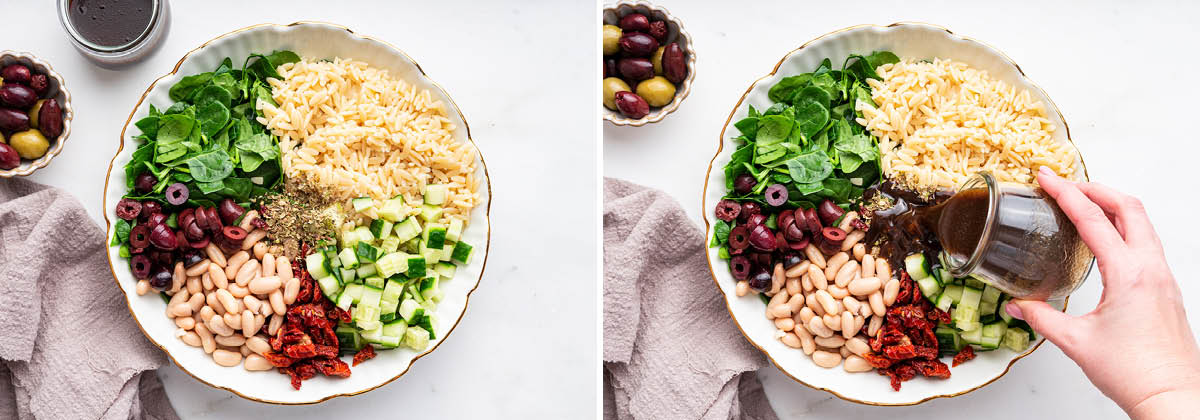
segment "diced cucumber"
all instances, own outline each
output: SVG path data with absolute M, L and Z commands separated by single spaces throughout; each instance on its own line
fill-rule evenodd
M 391 253 L 397 251 L 398 248 L 401 242 L 399 238 L 395 236 L 388 236 L 384 238 L 380 246 L 383 253 Z
M 305 259 L 306 265 L 310 275 L 315 278 L 320 278 L 329 276 L 330 274 L 325 268 L 325 258 L 323 254 L 318 252 L 308 255 Z
M 982 340 L 982 325 L 979 328 L 963 331 L 960 334 L 962 340 L 969 344 L 979 345 Z
M 353 348 L 355 338 L 358 334 L 357 329 L 349 325 L 339 325 L 333 330 L 339 342 L 339 347 L 344 348 Z
M 385 335 L 379 338 L 379 343 L 374 343 L 382 349 L 390 349 L 399 347 L 402 337 L 397 337 Z
M 368 277 L 363 280 L 364 285 L 370 287 L 381 289 L 385 288 L 385 280 L 381 277 L 375 276 L 371 276 L 373 277 Z
M 999 347 L 1000 342 L 1004 335 L 1007 329 L 1004 323 L 1000 322 L 994 322 L 983 326 L 979 345 L 985 349 L 995 349 Z
M 451 257 L 453 252 L 454 245 L 448 242 L 440 251 L 439 254 L 440 257 L 439 261 L 446 262 L 451 261 Z
M 380 321 L 385 323 L 393 321 L 397 319 L 396 312 L 387 312 L 381 307 Z
M 394 226 L 393 222 L 382 219 L 376 219 L 371 222 L 369 230 L 375 238 L 383 238 L 390 235 Z
M 934 301 L 940 293 L 942 288 L 938 283 L 936 279 L 931 276 L 916 280 L 917 283 L 921 291 L 925 298 Z
M 392 198 L 384 201 L 382 205 L 379 208 L 377 212 L 380 218 L 394 223 L 401 220 L 404 207 L 403 200 L 398 198 Z
M 1006 308 L 1007 304 L 1011 299 L 1005 296 L 998 305 L 997 308 L 997 313 L 1000 318 L 1008 325 L 1013 325 L 1013 321 L 1015 318 L 1007 312 Z
M 363 340 L 369 343 L 377 343 L 383 335 L 383 324 L 376 321 L 372 326 L 372 328 L 362 328 L 360 323 L 360 328 L 361 330 L 360 335 L 362 336 Z
M 328 276 L 317 279 L 318 284 L 322 291 L 324 296 L 325 296 L 331 300 L 335 299 L 340 291 L 341 287 L 338 282 L 337 279 L 331 276 Z
M 354 251 L 357 261 L 361 263 L 373 263 L 380 254 L 379 250 L 373 246 L 365 242 L 359 242 Z
M 383 277 L 391 277 L 396 274 L 404 272 L 408 270 L 408 263 L 409 255 L 401 252 L 396 252 L 385 255 L 377 260 L 375 264 L 378 272 Z
M 904 261 L 906 269 L 910 277 L 914 280 L 922 279 L 931 276 L 930 271 L 930 265 L 924 254 L 918 253 L 907 256 Z
M 460 262 L 464 264 L 469 264 L 473 251 L 472 247 L 464 242 L 456 242 L 451 258 L 452 260 Z
M 1001 297 L 1002 293 L 1000 290 L 990 285 L 986 285 L 982 292 L 980 306 L 980 313 L 986 315 L 995 314 L 998 308 L 997 306 Z
M 418 351 L 423 350 L 429 345 L 429 334 L 426 330 L 419 328 L 408 328 L 405 333 L 405 336 L 402 341 L 404 345 Z
M 441 218 L 444 209 L 438 206 L 431 205 L 427 204 L 423 204 L 420 211 L 419 216 L 423 221 L 427 223 L 431 222 L 435 222 Z
M 336 259 L 338 251 L 337 246 L 330 245 L 322 248 L 321 252 L 323 253 L 326 260 Z
M 336 300 L 336 306 L 343 310 L 349 311 L 352 307 L 354 302 L 355 297 L 348 289 L 343 289 L 339 295 Z M 359 286 L 357 285 L 348 285 L 351 286 Z M 360 294 L 362 289 L 359 289 Z
M 952 319 L 956 328 L 963 331 L 966 331 L 980 328 L 979 316 L 978 309 L 967 307 L 959 306 L 954 308 Z
M 359 226 L 354 229 L 354 231 L 358 240 L 364 242 L 370 242 L 377 238 L 370 231 L 369 227 L 365 226 Z M 349 246 L 352 247 L 353 245 Z
M 447 185 L 435 184 L 427 184 L 424 189 L 423 196 L 425 204 L 440 206 L 444 203 L 447 195 L 448 189 Z
M 357 306 L 369 306 L 378 308 L 382 297 L 383 288 L 364 285 L 361 298 L 357 303 L 356 301 Z
M 953 285 L 948 285 L 944 288 L 943 295 L 948 296 L 953 300 L 953 304 L 957 305 L 961 300 L 962 294 L 964 287 L 961 285 L 951 284 Z
M 379 318 L 380 310 L 378 306 L 360 305 L 355 306 L 354 317 L 355 324 L 360 328 L 366 330 L 372 330 L 382 325 Z M 366 333 L 363 338 L 367 338 Z
M 421 256 L 425 259 L 427 267 L 431 268 L 441 260 L 441 248 L 426 248 L 423 243 L 420 248 L 420 252 Z
M 414 318 L 415 313 L 420 307 L 419 303 L 412 299 L 404 299 L 400 304 L 397 310 L 398 315 L 407 322 L 412 321 Z
M 431 249 L 439 249 L 444 248 L 447 231 L 445 226 L 438 224 L 434 224 L 427 224 L 423 234 L 423 238 L 426 246 Z
M 422 229 L 420 224 L 415 217 L 408 217 L 403 221 L 395 225 L 394 229 L 395 235 L 400 243 L 406 242 L 421 235 Z
M 393 337 L 398 338 L 403 337 L 408 327 L 407 323 L 402 320 L 398 320 L 390 322 L 384 324 L 382 332 L 383 336 L 388 337 Z
M 403 292 L 404 284 L 401 282 L 390 280 L 386 282 L 381 299 L 380 307 L 382 313 L 395 313 L 399 305 L 400 299 Z
M 440 262 L 434 266 L 434 270 L 441 276 L 448 279 L 454 277 L 456 270 L 456 266 L 450 263 Z
M 360 265 L 356 270 L 357 278 L 363 278 L 375 275 L 377 274 L 377 270 L 375 264 L 367 263 Z
M 356 212 L 363 212 L 373 207 L 373 200 L 369 197 L 361 197 L 352 199 L 352 203 L 353 207 Z
M 348 249 L 352 249 L 356 245 L 364 239 L 360 238 L 357 231 L 352 229 L 342 233 L 340 242 L 341 246 Z M 336 258 L 336 254 L 335 256 L 330 258 Z
M 955 279 L 950 273 L 949 271 L 942 266 L 937 269 L 937 272 L 939 279 L 943 286 L 949 285 L 954 283 Z
M 1018 328 L 1007 328 L 1002 339 L 1001 344 L 1005 347 L 1017 352 L 1022 352 L 1028 347 L 1030 339 L 1029 335 L 1025 330 Z
M 997 321 L 998 317 L 993 313 L 991 314 L 981 315 L 979 321 L 984 324 L 988 324 Z M 985 303 L 981 303 L 981 307 L 985 305 Z
M 456 242 L 460 240 L 462 232 L 464 228 L 464 222 L 460 219 L 451 219 L 449 225 L 447 229 L 446 240 Z
M 943 311 L 949 311 L 953 304 L 953 297 L 944 291 L 938 296 L 935 306 L 939 309 Z
M 344 295 L 348 295 L 352 300 L 352 304 L 359 304 L 364 288 L 364 286 L 360 284 L 347 284 L 342 293 Z M 340 304 L 340 297 L 339 302 Z
M 420 278 L 426 276 L 426 270 L 427 262 L 426 258 L 419 256 L 410 256 L 407 261 L 407 276 L 411 278 Z
M 983 281 L 979 278 L 975 276 L 969 276 L 964 279 L 964 286 L 980 289 L 984 289 L 987 285 L 987 283 Z
M 440 300 L 440 294 L 438 286 L 439 284 L 439 279 L 438 275 L 433 277 L 428 277 L 421 280 L 420 291 L 423 298 L 428 301 L 433 301 L 435 302 Z
M 341 266 L 345 268 L 351 269 L 358 268 L 359 262 L 355 253 L 351 248 L 345 248 L 338 254 L 338 258 L 341 262 Z
M 357 278 L 355 269 L 339 268 L 337 270 L 338 274 L 338 278 L 343 284 L 352 283 L 361 283 L 361 281 L 356 281 Z
M 958 303 L 957 308 L 965 308 L 978 309 L 982 294 L 980 289 L 968 287 L 964 287 L 962 293 L 961 299 Z

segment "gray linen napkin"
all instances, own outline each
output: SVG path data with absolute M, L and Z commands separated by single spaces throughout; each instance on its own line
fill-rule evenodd
M 624 181 L 605 178 L 604 193 L 604 414 L 609 419 L 776 419 L 754 371 L 767 365 L 765 357 L 748 343 L 733 323 L 711 277 L 705 256 L 703 232 L 689 220 L 686 214 L 673 199 L 664 193 Z
M 114 284 L 105 251 L 105 233 L 92 221 L 78 201 L 65 192 L 22 179 L 0 180 L 0 419 L 142 419 L 169 420 L 178 419 L 154 370 L 165 363 L 165 356 L 145 338 L 129 314 L 124 296 Z

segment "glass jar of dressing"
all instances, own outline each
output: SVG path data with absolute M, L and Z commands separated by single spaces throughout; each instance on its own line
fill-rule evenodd
M 154 50 L 165 36 L 169 26 L 169 2 L 165 0 L 57 0 L 59 18 L 77 50 L 90 59 L 105 67 L 116 67 L 138 61 Z
M 1052 199 L 1041 188 L 1026 184 L 999 182 L 989 173 L 981 172 L 965 183 L 954 196 L 942 203 L 922 210 L 923 224 L 934 229 L 942 248 L 946 268 L 956 277 L 974 275 L 1017 298 L 1045 300 L 1064 298 L 1079 287 L 1087 277 L 1095 258 L 1080 237 L 1074 225 Z

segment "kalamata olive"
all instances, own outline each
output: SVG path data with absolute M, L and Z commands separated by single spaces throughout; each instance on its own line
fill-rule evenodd
M 749 229 L 744 225 L 740 225 L 731 229 L 728 238 L 728 242 L 731 248 L 736 249 L 746 249 L 749 245 Z
M 603 55 L 607 56 L 615 54 L 620 51 L 619 42 L 624 32 L 618 26 L 612 25 L 604 25 L 602 28 L 602 43 Z
M 676 43 L 671 43 L 666 46 L 662 57 L 662 67 L 664 76 L 670 81 L 674 83 L 681 83 L 686 79 L 687 73 L 687 69 L 682 48 Z
M 178 244 L 176 234 L 164 223 L 160 223 L 153 226 L 150 231 L 150 243 L 156 247 L 163 250 L 175 250 Z
M 637 86 L 635 91 L 639 96 L 643 97 L 650 106 L 658 107 L 665 106 L 673 101 L 676 90 L 675 85 L 665 78 L 661 76 L 655 76 L 649 79 L 641 81 Z
M 752 175 L 743 173 L 739 175 L 735 178 L 734 187 L 736 193 L 743 195 L 752 192 L 755 186 L 757 186 L 757 180 Z
M 729 266 L 733 277 L 738 280 L 744 280 L 748 278 L 752 266 L 748 258 L 744 256 L 736 256 L 731 258 Z
M 130 246 L 129 249 L 130 253 L 134 255 L 143 254 L 145 253 L 146 249 L 145 247 L 134 247 Z
M 772 184 L 767 187 L 764 193 L 765 200 L 769 205 L 776 206 L 780 206 L 787 202 L 788 194 L 786 187 L 781 184 Z
M 774 233 L 776 248 L 779 249 L 784 249 L 788 248 L 789 244 L 787 240 L 784 236 L 782 232 L 775 231 Z
M 808 231 L 814 235 L 818 235 L 821 233 L 822 225 L 817 213 L 816 209 L 810 209 L 805 209 L 805 214 L 808 227 Z
M 0 143 L 0 169 L 7 170 L 14 169 L 20 165 L 20 157 L 16 150 L 7 144 Z
M 748 201 L 742 203 L 742 208 L 739 214 L 739 220 L 744 222 L 748 221 L 749 217 L 756 214 L 761 214 L 761 205 L 755 202 Z
M 205 237 L 195 241 L 189 240 L 188 242 L 188 246 L 194 249 L 201 249 L 207 247 L 211 241 L 209 237 Z
M 176 243 L 177 249 L 181 249 L 188 246 L 188 240 L 184 232 L 184 228 L 175 230 Z
M 810 243 L 810 238 L 806 235 L 804 238 L 798 241 L 793 241 L 789 242 L 788 247 L 793 250 L 800 251 L 804 250 Z
M 129 221 L 136 219 L 142 210 L 142 204 L 136 200 L 124 198 L 118 202 L 115 212 L 118 217 L 124 220 Z
M 764 268 L 760 266 L 748 280 L 749 286 L 753 289 L 762 292 L 769 290 L 772 283 L 772 278 L 771 273 Z
M 634 57 L 643 57 L 647 58 L 651 56 L 659 46 L 659 42 L 649 35 L 643 33 L 633 32 L 622 35 L 619 41 L 620 49 L 629 56 Z
M 227 226 L 222 229 L 222 234 L 225 239 L 229 241 L 236 241 L 240 243 L 246 236 L 247 232 L 243 229 L 239 227 L 235 226 Z
M 789 226 L 794 226 L 794 212 L 790 210 L 784 210 L 777 214 L 776 223 L 780 231 Z
M 633 91 L 625 81 L 618 77 L 610 77 L 602 80 L 603 90 L 603 103 L 605 107 L 614 110 L 618 110 L 615 100 L 615 96 L 617 92 L 627 91 Z
M 839 251 L 843 242 L 846 237 L 846 232 L 837 227 L 824 227 L 821 232 L 821 239 L 818 243 L 821 251 L 827 254 L 833 254 Z
M 145 224 L 140 224 L 133 227 L 130 231 L 128 239 L 131 247 L 136 248 L 144 248 L 150 246 L 149 237 L 150 230 Z
M 31 70 L 23 64 L 15 63 L 4 67 L 0 72 L 0 79 L 6 82 L 25 84 L 29 84 L 32 74 Z
M 135 278 L 140 279 L 147 279 L 149 276 L 152 268 L 152 264 L 149 258 L 144 255 L 134 255 L 130 260 L 130 266 Z
M 783 232 L 785 237 L 790 241 L 799 241 L 804 239 L 805 235 L 803 231 L 793 223 L 783 228 Z
M 266 229 L 269 227 L 268 225 L 263 217 L 259 217 L 253 219 L 250 226 L 261 229 Z
M 31 122 L 29 116 L 25 113 L 18 110 L 6 108 L 0 108 L 0 131 L 13 132 L 18 132 L 28 130 L 31 126 Z
M 647 32 L 657 41 L 661 44 L 665 43 L 667 40 L 669 32 L 666 22 L 662 21 L 655 21 L 650 23 L 650 26 Z
M 170 204 L 177 205 L 182 205 L 187 202 L 189 195 L 189 189 L 182 183 L 175 183 L 168 186 L 165 193 L 166 199 Z
M 199 207 L 194 210 L 194 224 L 202 231 L 208 228 L 209 223 L 208 219 L 208 215 L 203 207 Z
M 0 88 L 0 105 L 6 106 L 23 110 L 30 108 L 37 101 L 38 97 L 35 91 L 25 85 L 5 83 Z
M 160 291 L 165 291 L 171 287 L 173 279 L 173 273 L 164 266 L 159 268 L 149 280 L 151 286 Z
M 152 229 L 156 226 L 161 224 L 165 226 L 168 216 L 162 213 L 155 213 L 148 216 L 147 220 L 143 222 L 147 227 Z M 143 214 L 146 210 L 145 205 L 143 208 Z
M 183 257 L 184 267 L 189 268 L 201 262 L 205 259 L 199 252 L 193 252 L 186 252 Z
M 766 251 L 773 251 L 776 247 L 776 242 L 774 234 L 763 224 L 758 224 L 750 227 L 749 238 L 750 245 L 759 250 Z
M 31 129 L 13 134 L 8 140 L 9 144 L 16 150 L 19 156 L 25 159 L 36 159 L 45 155 L 49 147 L 49 143 L 42 133 L 35 129 Z
M 654 70 L 652 62 L 646 58 L 622 58 L 617 63 L 620 74 L 624 77 L 636 81 L 646 80 L 654 77 Z
M 716 217 L 721 220 L 728 222 L 731 222 L 737 219 L 737 217 L 741 210 L 741 205 L 733 200 L 722 200 L 718 202 L 715 211 Z
M 783 262 L 785 269 L 789 269 L 804 262 L 806 259 L 796 254 L 789 253 L 783 257 Z
M 204 238 L 205 236 L 204 230 L 198 226 L 197 222 L 194 220 L 191 224 L 186 225 L 184 228 L 184 232 L 189 242 L 195 240 L 199 240 Z M 198 212 L 199 215 L 203 212 Z
M 604 58 L 604 78 L 612 77 L 616 77 L 620 76 L 617 64 L 617 60 L 612 58 Z
M 192 223 L 195 219 L 195 214 L 196 208 L 186 208 L 179 211 L 176 218 L 177 222 L 177 226 L 186 226 Z
M 649 112 L 649 106 L 645 100 L 633 92 L 625 91 L 621 92 L 617 92 L 614 97 L 616 106 L 619 111 L 627 117 L 637 119 L 645 117 Z
M 832 225 L 846 212 L 838 206 L 830 199 L 826 199 L 821 202 L 817 208 L 818 214 L 823 225 Z
M 52 98 L 44 101 L 38 113 L 38 129 L 49 139 L 55 139 L 59 137 L 63 130 L 63 119 L 62 110 L 56 99 Z
M 761 225 L 765 224 L 768 217 L 760 213 L 758 214 L 753 214 L 748 217 L 746 221 L 746 226 L 751 229 L 754 226 Z
M 156 201 L 151 200 L 147 200 L 142 202 L 143 209 L 141 214 L 138 220 L 146 221 L 150 215 L 154 214 L 158 214 L 162 213 L 163 209 L 161 204 Z
M 219 231 L 224 225 L 223 221 L 216 207 L 209 207 L 205 210 L 208 215 L 209 223 L 209 230 Z
M 33 89 L 36 95 L 40 97 L 46 94 L 49 89 L 49 81 L 46 75 L 38 74 L 34 74 L 31 78 L 29 85 L 31 89 Z
M 147 193 L 151 191 L 157 182 L 156 178 L 152 174 L 148 172 L 143 172 L 136 177 L 134 182 L 135 190 L 141 193 Z
M 639 13 L 631 13 L 626 15 L 619 20 L 618 25 L 623 31 L 630 32 L 647 32 L 650 28 L 650 23 L 649 19 L 646 15 Z

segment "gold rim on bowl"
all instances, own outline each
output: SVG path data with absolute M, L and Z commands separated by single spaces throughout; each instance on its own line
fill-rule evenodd
M 701 214 L 705 224 L 706 236 L 710 233 L 712 228 L 706 201 L 712 169 L 715 162 L 724 149 L 725 130 L 730 124 L 734 115 L 757 84 L 774 75 L 789 57 L 816 42 L 837 34 L 863 28 L 887 28 L 903 26 L 922 26 L 943 30 L 952 36 L 964 41 L 974 42 L 989 49 L 1015 68 L 1022 78 L 1041 93 L 1048 103 L 1050 109 L 1062 120 L 1068 143 L 1076 149 L 1085 180 L 1089 179 L 1082 154 L 1070 135 L 1070 130 L 1060 110 L 1040 86 L 1033 82 L 1011 58 L 991 45 L 969 37 L 957 34 L 942 26 L 927 23 L 904 21 L 887 25 L 863 24 L 839 29 L 825 34 L 806 42 L 799 47 L 785 54 L 768 74 L 754 81 L 738 100 L 726 120 L 718 140 L 718 148 L 708 166 L 702 191 Z M 812 385 L 796 377 L 781 367 L 767 350 L 755 343 L 742 327 L 734 312 L 728 297 L 724 292 L 713 269 L 714 265 L 710 254 L 706 252 L 710 272 L 715 286 L 720 290 L 728 311 L 735 324 L 749 343 L 765 355 L 777 369 L 786 376 L 799 383 L 813 389 L 827 392 L 842 400 L 872 406 L 908 406 L 920 404 L 938 398 L 951 398 L 969 393 L 991 384 L 1008 373 L 1016 362 L 1037 350 L 1046 340 L 1040 340 L 1031 348 L 1013 358 L 1001 373 L 980 385 L 958 392 L 930 396 L 914 402 L 892 403 L 882 403 L 860 400 L 844 396 L 831 389 Z M 1069 297 L 1063 300 L 1063 312 L 1067 307 Z
M 639 119 L 628 118 L 618 112 L 602 107 L 603 119 L 617 126 L 631 126 L 636 127 L 658 122 L 662 120 L 677 109 L 690 92 L 695 73 L 696 55 L 691 36 L 684 27 L 682 21 L 672 15 L 666 8 L 639 0 L 635 0 L 607 6 L 602 12 L 612 11 L 619 16 L 626 10 L 635 10 L 652 13 L 661 12 L 666 20 L 676 25 L 678 32 L 676 42 L 680 44 L 686 55 L 686 61 L 688 73 L 683 82 L 679 84 L 672 102 L 656 110 Z
M 63 132 L 55 139 L 47 139 L 52 143 L 44 156 L 31 161 L 23 161 L 18 167 L 8 170 L 0 170 L 0 178 L 9 178 L 19 176 L 27 176 L 48 165 L 53 158 L 61 153 L 65 143 L 71 132 L 71 125 L 73 118 L 72 98 L 64 79 L 49 63 L 29 53 L 8 50 L 0 51 L 0 61 L 11 60 L 24 63 L 32 64 L 34 71 L 43 73 L 58 83 L 58 93 L 53 98 L 57 99 L 61 96 L 60 105 L 63 111 Z
M 436 345 L 413 357 L 406 368 L 395 376 L 379 384 L 359 391 L 334 394 L 310 401 L 288 402 L 270 400 L 249 396 L 227 387 L 215 385 L 204 380 L 193 374 L 180 364 L 170 352 L 147 332 L 131 306 L 131 296 L 120 284 L 110 257 L 109 264 L 115 283 L 125 296 L 127 307 L 139 329 L 148 340 L 166 354 L 179 369 L 199 382 L 216 389 L 227 391 L 247 400 L 278 405 L 304 405 L 315 404 L 339 397 L 359 395 L 374 390 L 390 383 L 405 375 L 418 360 L 436 350 L 450 335 L 461 321 L 469 305 L 470 296 L 479 286 L 486 267 L 491 235 L 490 210 L 492 199 L 490 178 L 482 153 L 471 137 L 469 125 L 462 111 L 442 86 L 428 76 L 415 60 L 393 44 L 371 36 L 359 34 L 344 26 L 327 22 L 313 21 L 298 21 L 286 25 L 267 23 L 252 25 L 223 34 L 207 41 L 185 54 L 170 72 L 156 79 L 151 84 L 140 97 L 123 126 L 116 153 L 110 162 L 106 178 L 102 205 L 106 228 L 105 247 L 107 251 L 112 252 L 106 241 L 111 238 L 113 226 L 107 207 L 108 184 L 111 180 L 112 171 L 115 161 L 123 149 L 126 137 L 125 130 L 147 96 L 161 80 L 177 73 L 185 61 L 194 53 L 214 42 L 249 30 L 264 27 L 275 27 L 282 28 L 305 25 L 324 25 L 344 30 L 358 38 L 379 43 L 388 47 L 403 56 L 414 64 L 421 76 L 426 78 L 432 85 L 443 93 L 449 101 L 450 105 L 462 120 L 468 141 L 476 150 L 479 161 L 484 171 L 484 179 L 488 187 L 488 198 L 484 216 L 488 226 L 487 236 L 480 273 L 474 287 L 468 291 L 462 312 Z

